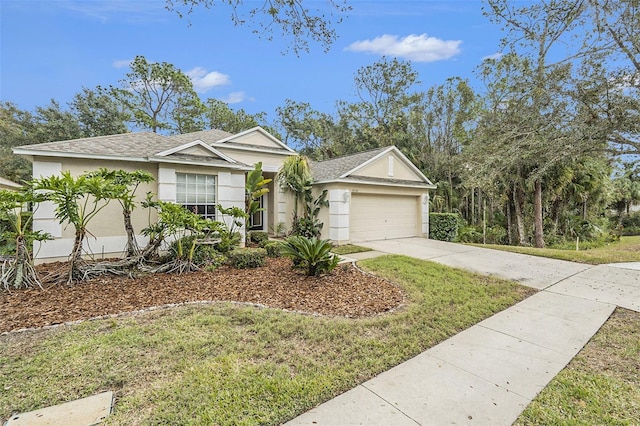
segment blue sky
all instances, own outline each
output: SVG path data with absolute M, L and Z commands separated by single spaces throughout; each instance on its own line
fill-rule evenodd
M 289 42 L 276 32 L 272 41 L 256 37 L 248 27 L 235 27 L 229 17 L 229 9 L 220 6 L 212 10 L 196 9 L 188 20 L 164 9 L 164 1 L 148 0 L 1 0 L 0 8 L 0 100 L 12 102 L 27 110 L 48 104 L 52 97 L 65 105 L 83 87 L 116 84 L 128 70 L 127 63 L 137 55 L 143 55 L 150 61 L 171 63 L 191 76 L 201 99 L 216 98 L 253 113 L 265 110 L 273 120 L 276 107 L 283 105 L 286 98 L 309 103 L 316 109 L 333 113 L 336 100 L 355 100 L 353 78 L 358 68 L 374 63 L 383 55 L 410 60 L 419 73 L 422 90 L 443 83 L 448 77 L 457 76 L 474 80 L 474 70 L 484 57 L 495 55 L 500 49 L 501 28 L 482 15 L 482 3 L 478 0 L 349 1 L 353 9 L 336 28 L 339 38 L 327 54 L 320 45 L 312 44 L 310 53 L 282 55 Z M 322 1 L 310 1 L 312 7 L 324 7 Z M 261 4 L 250 0 L 248 6 Z

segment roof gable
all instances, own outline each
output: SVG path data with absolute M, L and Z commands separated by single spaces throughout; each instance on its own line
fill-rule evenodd
M 261 127 L 254 127 L 254 128 L 232 135 L 217 141 L 215 145 L 222 147 L 250 150 L 265 150 L 277 152 L 280 151 L 288 154 L 296 152 Z
M 160 152 L 155 155 L 157 157 L 165 157 L 176 154 L 206 157 L 216 157 L 231 163 L 238 163 L 234 159 L 230 158 L 214 148 L 200 140 L 196 140 L 191 142 L 180 145 L 164 151 Z
M 361 181 L 369 179 L 377 182 L 392 181 L 408 183 L 423 184 L 433 186 L 432 182 L 395 146 L 390 146 L 318 162 L 312 162 L 311 165 L 314 181 L 320 183 L 344 180 L 356 180 Z M 393 158 L 389 164 L 389 157 Z

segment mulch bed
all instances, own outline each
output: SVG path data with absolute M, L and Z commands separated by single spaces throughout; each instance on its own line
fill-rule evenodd
M 44 289 L 14 290 L 10 292 L 0 292 L 0 333 L 25 328 L 31 328 L 141 310 L 163 305 L 202 301 L 230 301 L 252 303 L 280 309 L 331 316 L 339 316 L 353 318 L 372 316 L 395 309 L 404 302 L 404 294 L 397 286 L 383 279 L 364 273 L 351 265 L 340 265 L 332 273 L 319 277 L 307 277 L 292 269 L 291 261 L 285 258 L 269 259 L 264 267 L 253 269 L 236 269 L 229 267 L 222 267 L 213 272 L 200 271 L 181 275 L 173 274 L 151 274 L 135 279 L 113 276 L 105 276 L 70 285 L 58 283 L 47 284 Z M 40 267 L 43 272 L 67 267 L 59 263 Z

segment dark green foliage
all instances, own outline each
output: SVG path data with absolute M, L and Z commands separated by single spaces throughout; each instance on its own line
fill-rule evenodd
M 442 241 L 453 241 L 457 238 L 458 230 L 458 215 L 453 213 L 431 213 L 429 216 L 429 238 Z
M 233 250 L 239 246 L 242 239 L 241 233 L 235 232 L 221 231 L 219 234 L 220 241 L 214 245 L 215 250 L 223 254 L 229 254 Z
M 229 262 L 233 267 L 242 269 L 247 268 L 255 268 L 264 266 L 267 252 L 264 248 L 241 248 L 233 250 L 229 254 Z
M 285 241 L 282 245 L 282 254 L 292 258 L 295 267 L 305 270 L 306 275 L 311 276 L 317 276 L 323 273 L 332 271 L 338 265 L 339 257 L 331 253 L 333 246 L 329 240 L 322 240 L 315 238 L 308 238 L 301 236 L 292 236 Z
M 267 256 L 275 258 L 283 256 L 282 255 L 282 243 L 278 241 L 270 241 L 265 244 L 264 247 L 267 253 Z
M 635 212 L 627 215 L 623 215 L 616 219 L 619 224 L 619 233 L 625 236 L 640 235 L 640 212 Z
M 264 247 L 269 241 L 269 237 L 267 232 L 261 231 L 252 231 L 248 233 L 248 238 L 249 242 L 254 243 L 261 247 Z
M 326 199 L 328 191 L 325 190 L 314 200 L 310 188 L 304 192 L 304 200 L 305 204 L 304 215 L 294 220 L 293 227 L 293 234 L 309 238 L 319 238 L 323 227 L 323 223 L 319 221 L 318 217 L 321 207 L 329 207 L 329 203 Z
M 483 230 L 482 226 L 463 226 L 458 229 L 457 241 L 467 243 L 507 244 L 507 236 L 505 228 L 500 226 L 486 226 L 485 233 L 483 236 Z

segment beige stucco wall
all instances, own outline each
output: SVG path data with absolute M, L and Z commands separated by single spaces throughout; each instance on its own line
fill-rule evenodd
M 141 163 L 98 160 L 38 157 L 34 159 L 34 177 L 46 176 L 68 170 L 74 176 L 103 167 L 116 170 L 120 169 L 128 171 L 144 170 L 152 174 L 155 180 L 148 184 L 141 184 L 136 191 L 136 201 L 140 202 L 146 199 L 147 192 L 159 194 L 160 169 L 164 170 L 164 176 L 172 175 L 174 185 L 164 183 L 164 201 L 175 202 L 175 173 L 189 173 L 217 175 L 217 201 L 226 206 L 236 205 L 244 206 L 244 171 L 232 171 L 215 167 L 174 164 Z M 114 199 L 88 224 L 87 249 L 96 255 L 116 256 L 121 254 L 125 247 L 126 242 L 121 205 Z M 66 259 L 71 250 L 74 236 L 74 229 L 72 225 L 59 225 L 54 215 L 54 206 L 49 203 L 38 209 L 34 214 L 34 228 L 49 231 L 56 239 L 34 246 L 36 257 L 41 261 L 45 259 L 50 260 Z M 141 232 L 148 224 L 157 221 L 156 211 L 145 209 L 138 205 L 132 215 L 132 223 L 141 245 L 146 244 L 146 238 L 142 237 Z
M 251 132 L 251 133 L 238 137 L 234 138 L 231 142 L 237 143 L 241 143 L 250 145 L 267 147 L 272 148 L 281 148 L 281 146 L 263 134 L 256 132 Z
M 354 176 L 362 176 L 378 178 L 389 178 L 402 180 L 421 181 L 421 178 L 394 153 L 391 152 L 374 162 L 353 173 Z M 389 162 L 389 157 L 393 157 L 392 173 L 390 173 Z
M 254 152 L 243 150 L 233 149 L 220 147 L 216 147 L 220 152 L 242 163 L 252 166 L 258 162 L 263 162 L 263 171 L 273 172 L 277 172 L 282 164 L 282 162 L 289 156 L 274 153 L 262 152 Z
M 213 155 L 211 151 L 199 145 L 196 145 L 179 151 L 180 154 L 185 154 L 189 155 L 202 156 L 210 157 Z

